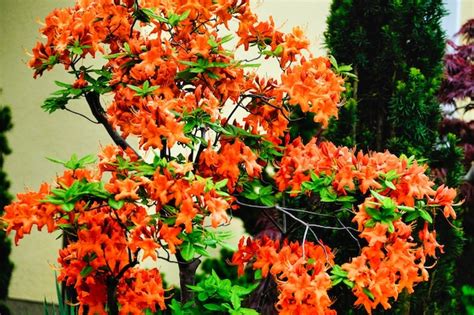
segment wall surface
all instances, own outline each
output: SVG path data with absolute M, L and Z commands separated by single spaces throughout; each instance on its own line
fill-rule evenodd
M 37 34 L 38 24 L 37 19 L 42 20 L 53 8 L 71 6 L 73 0 L 0 0 L 0 89 L 4 91 L 0 94 L 0 104 L 12 105 L 14 129 L 8 136 L 13 152 L 6 160 L 6 170 L 12 182 L 11 192 L 15 194 L 26 189 L 37 189 L 42 181 L 52 181 L 61 168 L 47 161 L 44 157 L 68 158 L 73 152 L 82 155 L 97 152 L 100 143 L 104 145 L 110 142 L 104 129 L 66 112 L 60 112 L 49 115 L 43 112 L 40 107 L 43 101 L 55 88 L 53 80 L 70 82 L 62 71 L 49 72 L 42 78 L 33 81 L 31 70 L 27 68 L 26 61 L 30 58 L 25 52 L 31 49 L 39 38 Z M 22 240 L 19 247 L 14 248 L 12 258 L 15 263 L 15 267 L 10 292 L 11 298 L 41 301 L 46 297 L 50 302 L 55 300 L 53 269 L 60 244 L 55 235 L 35 232 Z M 277 25 L 281 25 L 282 31 L 289 31 L 294 25 L 301 25 L 306 29 L 312 42 L 313 52 L 319 54 L 323 53 L 322 36 L 330 4 L 330 0 L 267 0 L 254 2 L 256 10 L 260 17 L 265 18 L 272 14 Z M 460 1 L 460 11 L 461 21 L 474 15 L 474 2 L 470 0 Z M 176 268 L 170 270 L 165 279 L 176 284 Z M 73 109 L 83 110 L 85 106 L 84 102 L 76 102 Z M 241 227 L 236 223 L 236 229 L 241 232 Z M 163 265 L 163 270 L 169 268 Z

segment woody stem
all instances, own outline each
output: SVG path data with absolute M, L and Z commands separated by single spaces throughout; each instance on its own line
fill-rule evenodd
M 117 298 L 116 296 L 117 282 L 115 279 L 109 279 L 109 281 L 107 281 L 107 302 L 108 314 L 113 315 L 118 315 L 119 312 Z
M 194 299 L 194 293 L 186 286 L 191 285 L 195 285 L 195 277 L 196 271 L 201 261 L 197 258 L 189 262 L 185 261 L 179 251 L 176 254 L 177 262 L 178 260 L 181 293 L 181 303 L 183 304 Z
M 137 152 L 121 137 L 108 121 L 105 112 L 100 103 L 99 93 L 94 92 L 90 92 L 85 95 L 88 104 L 93 115 L 98 122 L 104 126 L 107 132 L 117 146 L 120 146 L 124 151 L 128 148 L 134 152 L 138 156 L 139 156 Z

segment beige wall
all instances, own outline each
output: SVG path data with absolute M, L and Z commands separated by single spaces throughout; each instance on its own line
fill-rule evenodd
M 62 0 L 0 0 L 0 88 L 4 91 L 0 96 L 0 104 L 10 104 L 13 110 L 14 130 L 10 133 L 9 138 L 13 151 L 6 161 L 6 169 L 12 182 L 11 192 L 15 194 L 29 188 L 36 189 L 42 181 L 51 181 L 61 168 L 47 161 L 44 157 L 68 158 L 73 152 L 81 155 L 97 152 L 99 142 L 106 145 L 110 141 L 103 129 L 71 114 L 60 112 L 49 115 L 43 112 L 40 107 L 41 103 L 55 88 L 52 82 L 56 80 L 67 81 L 62 71 L 48 72 L 45 77 L 38 80 L 32 80 L 32 71 L 26 67 L 27 56 L 24 50 L 30 50 L 38 38 L 36 18 L 43 19 L 48 12 L 56 7 L 68 6 L 74 1 Z M 15 263 L 15 269 L 10 290 L 10 297 L 41 301 L 45 298 L 55 300 L 53 273 L 50 265 L 55 263 L 60 243 L 52 236 L 45 233 L 35 233 L 25 238 L 13 252 L 12 259 Z M 293 25 L 301 25 L 306 28 L 313 43 L 313 51 L 322 52 L 322 34 L 330 4 L 330 0 L 267 0 L 256 5 L 256 10 L 262 18 L 272 14 L 277 25 L 282 25 L 282 30 L 289 31 Z M 464 20 L 473 15 L 473 2 L 465 0 L 461 12 Z M 176 282 L 176 272 L 171 270 L 171 276 L 165 277 L 172 282 Z M 77 102 L 77 108 L 84 108 L 84 102 Z

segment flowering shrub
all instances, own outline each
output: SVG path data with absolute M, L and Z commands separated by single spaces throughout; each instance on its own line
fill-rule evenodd
M 281 314 L 334 314 L 331 287 L 346 285 L 356 297 L 355 306 L 364 306 L 368 313 L 379 305 L 387 309 L 404 289 L 411 293 L 415 284 L 428 279 L 427 261 L 443 251 L 430 224 L 439 209 L 446 218 L 456 218 L 453 209 L 455 190 L 442 186 L 436 188 L 425 173 L 426 168 L 413 158 L 397 157 L 388 153 L 364 153 L 315 139 L 304 141 L 300 136 L 299 121 L 310 122 L 316 133 L 326 126 L 330 117 L 336 116 L 345 74 L 325 57 L 315 57 L 309 51 L 309 42 L 299 27 L 286 34 L 276 29 L 273 20 L 260 21 L 252 11 L 248 0 L 187 0 L 171 1 L 149 0 L 77 0 L 75 6 L 50 12 L 41 31 L 47 41 L 36 44 L 30 64 L 36 77 L 56 66 L 62 66 L 75 77 L 70 83 L 56 82 L 61 89 L 45 101 L 43 108 L 48 112 L 70 109 L 69 100 L 85 98 L 95 120 L 103 125 L 116 144 L 102 147 L 97 163 L 92 156 L 53 161 L 65 165 L 66 171 L 51 184 L 43 184 L 38 191 L 19 194 L 17 201 L 8 206 L 2 220 L 6 222 L 8 232 L 15 231 L 16 244 L 36 226 L 49 232 L 62 231 L 68 243 L 59 253 L 59 280 L 74 290 L 82 314 L 148 314 L 171 308 L 175 314 L 187 314 L 202 306 L 205 311 L 226 311 L 233 314 L 255 314 L 243 297 L 253 289 L 239 287 L 215 275 L 196 286 L 194 276 L 201 257 L 208 255 L 207 248 L 223 245 L 226 235 L 215 228 L 230 223 L 232 213 L 251 211 L 261 217 L 268 215 L 279 232 L 275 234 L 263 232 L 242 240 L 231 262 L 242 274 L 247 265 L 254 269 L 256 278 L 272 276 L 279 292 L 274 308 Z M 166 293 L 158 268 L 146 269 L 139 264 L 145 259 L 163 259 L 180 264 L 181 302 Z M 252 69 L 259 65 L 250 62 L 273 62 L 281 68 L 281 78 L 262 77 Z M 328 232 L 345 234 L 354 243 L 346 248 L 332 248 Z M 101 95 L 111 95 L 113 100 L 105 110 L 101 104 Z M 126 141 L 131 137 L 138 137 L 138 149 L 133 149 Z M 304 228 L 302 235 L 291 233 L 295 226 Z M 224 301 L 220 304 L 203 302 L 213 299 Z M 250 56 L 243 60 L 236 57 L 237 53 Z

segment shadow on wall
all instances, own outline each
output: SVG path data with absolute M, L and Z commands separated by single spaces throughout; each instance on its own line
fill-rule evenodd
M 35 315 L 44 314 L 44 304 L 40 302 L 29 301 L 14 299 L 7 299 L 6 304 L 10 310 L 11 315 Z M 0 309 L 0 315 L 6 315 L 8 314 L 3 314 Z M 55 311 L 57 311 L 57 307 L 55 305 Z

